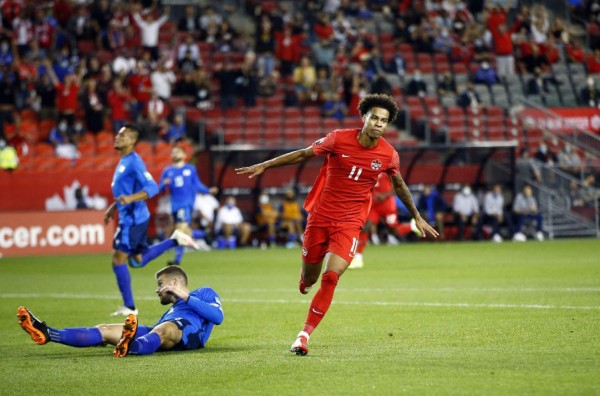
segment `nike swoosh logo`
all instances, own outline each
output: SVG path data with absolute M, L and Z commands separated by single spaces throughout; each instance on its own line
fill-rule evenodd
M 324 313 L 322 312 L 317 311 L 315 308 L 312 308 L 312 312 L 318 315 L 324 315 Z
M 346 158 L 350 157 L 350 155 L 342 154 L 341 156 L 344 158 Z

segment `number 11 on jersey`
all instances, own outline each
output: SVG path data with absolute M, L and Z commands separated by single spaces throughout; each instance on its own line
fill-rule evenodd
M 353 166 L 348 177 L 348 178 L 353 179 L 356 181 L 358 180 L 363 170 L 362 168 L 358 168 L 357 166 Z

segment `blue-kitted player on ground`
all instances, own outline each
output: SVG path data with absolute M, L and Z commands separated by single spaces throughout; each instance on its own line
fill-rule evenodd
M 78 328 L 56 329 L 48 326 L 37 318 L 25 307 L 18 307 L 17 316 L 21 327 L 32 337 L 33 341 L 40 345 L 52 342 L 75 347 L 88 347 L 110 344 L 115 346 L 114 357 L 124 357 L 130 354 L 144 355 L 153 353 L 159 350 L 190 350 L 202 348 L 206 345 L 214 325 L 220 325 L 224 319 L 220 299 L 217 293 L 210 287 L 203 287 L 189 292 L 187 274 L 178 266 L 169 266 L 156 273 L 157 287 L 156 291 L 162 305 L 174 304 L 163 315 L 154 326 L 139 325 L 135 314 L 129 314 L 124 324 L 103 324 L 88 328 Z
M 219 188 L 213 187 L 209 188 L 201 182 L 194 166 L 185 162 L 186 158 L 186 152 L 180 147 L 174 146 L 171 153 L 172 164 L 163 170 L 159 184 L 159 188 L 160 192 L 164 192 L 168 189 L 170 194 L 171 208 L 175 229 L 189 235 L 194 239 L 203 239 L 205 235 L 204 231 L 191 228 L 192 214 L 195 200 L 198 193 L 205 194 L 216 194 Z M 180 265 L 184 250 L 183 246 L 176 247 L 176 254 L 174 260 L 167 263 L 170 265 Z
M 148 247 L 147 242 L 147 233 L 150 215 L 145 201 L 158 193 L 158 187 L 152 176 L 147 170 L 142 158 L 134 151 L 141 132 L 133 125 L 126 125 L 118 131 L 115 137 L 114 147 L 120 154 L 121 158 L 116 168 L 111 185 L 115 201 L 110 205 L 105 214 L 104 221 L 107 225 L 117 209 L 119 216 L 118 226 L 113 241 L 113 249 L 112 265 L 123 300 L 123 305 L 111 315 L 115 316 L 120 315 L 137 314 L 132 291 L 130 274 L 128 268 L 128 264 L 133 267 L 141 267 L 171 248 L 178 246 L 197 247 L 195 243 L 188 235 L 176 230 L 169 239 Z

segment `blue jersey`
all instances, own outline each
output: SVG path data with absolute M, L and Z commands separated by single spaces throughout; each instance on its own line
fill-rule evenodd
M 168 186 L 170 193 L 171 205 L 173 214 L 182 208 L 192 208 L 194 204 L 197 193 L 208 194 L 209 190 L 200 180 L 194 166 L 190 164 L 186 164 L 182 167 L 168 166 L 163 172 L 159 184 L 161 192 L 164 192 Z M 170 181 L 169 186 L 165 185 L 166 178 Z
M 188 301 L 178 300 L 159 320 L 154 327 L 162 323 L 167 321 L 175 323 L 183 332 L 182 345 L 183 349 L 194 349 L 203 347 L 206 343 L 211 333 L 213 326 L 221 324 L 224 318 L 220 299 L 217 293 L 211 288 L 204 287 L 190 292 Z
M 137 153 L 133 152 L 121 158 L 116 168 L 111 185 L 114 198 L 124 195 L 130 195 L 142 191 L 146 191 L 149 199 L 158 193 L 158 187 L 152 176 L 147 170 L 143 161 Z M 117 207 L 119 215 L 119 225 L 134 225 L 143 223 L 149 220 L 150 214 L 145 201 L 138 201 L 127 205 L 122 205 L 117 202 Z

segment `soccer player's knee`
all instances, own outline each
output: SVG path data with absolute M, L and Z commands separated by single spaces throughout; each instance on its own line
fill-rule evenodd
M 329 271 L 324 273 L 323 274 L 321 280 L 322 285 L 323 284 L 330 284 L 337 285 L 339 279 L 339 275 L 335 272 L 333 271 Z

